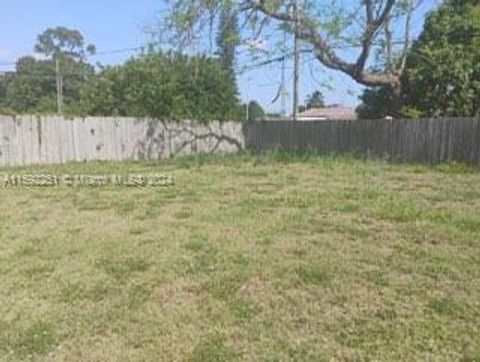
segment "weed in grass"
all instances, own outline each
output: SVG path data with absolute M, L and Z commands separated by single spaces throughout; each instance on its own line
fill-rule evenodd
M 464 216 L 466 217 L 460 217 L 458 221 L 459 229 L 465 231 L 465 232 L 476 233 L 480 233 L 480 220 L 477 218 Z
M 480 361 L 480 346 L 470 346 L 468 342 L 464 344 L 462 352 L 462 355 L 460 359 L 460 362 L 476 362 Z
M 429 261 L 425 266 L 425 274 L 436 280 L 447 279 L 455 278 L 455 274 L 450 267 L 438 261 Z
M 135 202 L 126 200 L 128 201 L 123 200 L 123 201 L 115 203 L 115 204 L 114 208 L 119 215 L 123 216 L 127 216 L 132 214 L 136 208 Z
M 102 199 L 97 196 L 99 195 L 92 194 L 82 200 L 78 200 L 75 204 L 79 212 L 80 211 L 90 211 L 95 212 L 108 210 L 112 209 L 112 205 L 109 200 L 102 200 Z
M 381 320 L 386 321 L 392 321 L 396 319 L 398 315 L 394 308 L 390 307 L 385 307 L 375 312 L 375 316 Z
M 17 252 L 16 251 L 17 256 L 21 258 L 24 257 L 31 257 L 41 252 L 41 251 L 40 247 L 32 242 L 29 242 L 28 244 L 20 246 Z
M 186 208 L 179 211 L 174 214 L 174 217 L 181 220 L 186 219 L 188 219 L 192 217 L 193 213 L 191 209 Z
M 327 352 L 319 349 L 319 342 L 311 342 L 309 343 L 305 342 L 297 343 L 289 346 L 287 351 L 289 359 L 293 361 L 316 362 L 327 362 L 332 361 L 332 356 Z
M 375 270 L 373 271 L 369 271 L 364 274 L 367 280 L 371 282 L 375 285 L 379 287 L 385 287 L 389 286 L 389 281 L 387 275 L 387 273 L 379 270 Z
M 328 286 L 332 281 L 333 277 L 330 273 L 326 271 L 320 266 L 309 264 L 304 264 L 297 267 L 295 271 L 296 274 L 302 283 L 319 286 Z
M 226 343 L 226 337 L 219 332 L 215 332 L 203 338 L 195 347 L 193 351 L 187 361 L 194 362 L 203 362 L 207 361 L 212 362 L 224 362 L 237 360 L 238 357 L 236 352 L 230 347 Z
M 469 174 L 478 172 L 478 169 L 476 167 L 462 163 L 452 162 L 451 163 L 441 164 L 434 167 L 434 169 L 438 172 L 440 172 L 448 174 Z
M 61 299 L 64 303 L 66 303 L 73 304 L 85 298 L 86 296 L 86 290 L 85 286 L 81 283 L 77 282 L 73 283 L 74 282 L 69 282 L 60 289 Z
M 91 301 L 97 303 L 107 299 L 113 294 L 114 290 L 109 280 L 105 279 L 96 282 L 92 287 L 85 292 L 85 297 Z
M 340 202 L 335 205 L 335 211 L 339 212 L 350 213 L 354 213 L 359 211 L 360 207 L 360 205 L 356 203 L 350 202 L 343 202 L 345 203 Z
M 147 232 L 149 230 L 146 227 L 138 226 L 134 227 L 132 227 L 129 232 L 130 234 L 131 235 L 136 236 L 141 235 Z
M 31 356 L 37 354 L 44 355 L 53 348 L 57 342 L 57 338 L 55 330 L 52 325 L 48 324 L 49 323 L 38 321 L 23 331 L 19 331 L 17 336 L 11 347 L 14 353 L 23 356 Z
M 156 198 L 152 200 L 147 200 L 145 210 L 145 215 L 147 219 L 154 219 L 161 215 L 164 210 L 165 203 L 160 199 Z
M 128 298 L 127 305 L 129 309 L 135 309 L 140 307 L 149 300 L 150 296 L 152 292 L 152 288 L 148 285 L 140 284 L 134 286 L 129 289 L 128 294 Z
M 383 219 L 390 220 L 396 222 L 400 222 L 404 223 L 408 222 L 412 222 L 420 218 L 425 211 L 414 204 L 404 200 L 399 199 L 394 201 L 390 200 L 381 202 L 379 211 L 378 212 L 378 216 Z
M 237 267 L 241 269 L 239 270 L 244 270 L 250 265 L 252 261 L 249 255 L 243 254 L 245 253 L 236 252 L 234 253 L 228 257 L 227 262 L 235 267 Z
M 448 297 L 443 297 L 439 298 L 434 298 L 428 303 L 428 307 L 436 313 L 442 315 L 451 315 L 455 313 L 458 309 L 458 307 L 452 298 Z
M 246 275 L 241 271 L 236 271 L 235 274 L 231 273 L 217 277 L 211 278 L 204 283 L 203 284 L 204 289 L 210 293 L 214 297 L 222 301 L 228 301 L 240 288 L 246 280 Z
M 54 269 L 55 269 L 53 265 L 44 262 L 42 263 L 41 263 L 30 265 L 25 268 L 23 273 L 27 278 L 32 280 L 35 281 L 40 281 L 47 278 L 53 273 Z
M 263 237 L 261 240 L 261 244 L 266 247 L 273 245 L 275 243 L 274 238 L 266 236 L 268 237 Z
M 217 263 L 218 250 L 214 247 L 206 244 L 199 249 L 195 251 L 193 263 L 192 262 L 186 270 L 188 274 L 192 274 L 194 275 L 202 273 L 209 273 L 215 271 L 215 267 Z M 197 243 L 197 247 L 199 246 Z
M 124 257 L 122 258 L 101 258 L 96 262 L 96 266 L 102 269 L 109 275 L 118 280 L 123 280 L 127 279 L 133 275 L 134 273 L 145 272 L 149 269 L 149 264 L 144 258 L 136 257 Z
M 195 252 L 199 252 L 203 249 L 208 247 L 208 240 L 206 236 L 202 234 L 196 232 L 191 235 L 190 239 L 186 242 L 185 247 L 187 250 Z

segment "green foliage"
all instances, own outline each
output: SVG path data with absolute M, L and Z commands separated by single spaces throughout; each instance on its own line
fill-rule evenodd
M 32 57 L 23 57 L 17 62 L 15 74 L 4 81 L 4 95 L 1 105 L 11 109 L 19 113 L 52 113 L 56 111 L 56 81 L 55 62 L 52 60 L 37 60 Z M 70 108 L 80 100 L 79 87 L 84 81 L 85 77 L 94 73 L 93 67 L 81 61 L 77 61 L 70 58 L 64 58 L 60 60 L 61 70 L 64 80 L 64 103 L 67 109 Z
M 256 101 L 250 101 L 248 105 L 248 121 L 251 122 L 260 120 L 265 116 L 265 112 L 261 105 Z M 245 121 L 247 116 L 247 106 L 244 102 L 244 104 L 238 106 L 236 111 L 235 120 L 241 121 Z
M 76 112 L 84 114 L 110 116 L 108 115 L 143 117 L 152 117 L 158 119 L 192 119 L 204 121 L 209 120 L 225 120 L 233 118 L 237 107 L 237 93 L 235 81 L 222 67 L 218 60 L 204 56 L 190 57 L 175 53 L 150 53 L 130 60 L 122 66 L 106 67 L 83 87 L 81 101 Z
M 366 89 L 361 97 L 363 103 L 357 110 L 361 118 L 379 118 L 389 115 L 400 113 L 406 117 L 464 117 L 480 115 L 480 6 L 473 1 L 459 0 L 452 0 L 446 2 L 436 10 L 430 13 L 427 17 L 423 31 L 408 53 L 405 73 L 402 78 L 403 96 L 403 106 L 399 113 L 391 92 L 387 89 L 382 87 Z
M 235 88 L 235 93 L 238 93 L 238 89 L 236 81 L 235 67 L 236 55 L 236 49 L 240 41 L 238 23 L 238 15 L 236 10 L 231 3 L 230 5 L 222 8 L 219 17 L 217 36 L 216 40 L 218 49 L 217 48 L 217 53 L 220 59 L 220 63 L 225 73 L 226 81 L 232 83 Z
M 85 46 L 84 38 L 79 31 L 60 27 L 53 29 L 48 29 L 38 36 L 35 51 L 47 57 L 43 60 L 38 60 L 34 57 L 30 56 L 23 57 L 18 60 L 16 66 L 16 71 L 0 80 L 0 105 L 2 112 L 29 113 L 52 113 L 56 111 L 56 84 L 57 80 L 56 61 L 58 64 L 59 73 L 63 79 L 63 101 L 66 112 L 71 112 L 72 107 L 79 102 L 80 92 L 80 87 L 88 76 L 92 76 L 94 72 L 93 67 L 84 61 L 85 54 L 94 52 L 94 45 Z
M 320 108 L 325 106 L 323 94 L 319 91 L 317 90 L 307 97 L 305 106 L 307 110 L 309 109 L 316 108 Z
M 83 37 L 78 31 L 59 27 L 47 30 L 39 35 L 35 50 L 45 55 L 47 59 L 39 60 L 33 57 L 23 57 L 17 63 L 15 73 L 0 78 L 0 109 L 5 113 L 53 113 L 57 111 L 56 99 L 57 95 L 57 65 L 63 80 L 63 94 L 64 112 L 70 115 L 87 115 L 149 117 L 172 120 L 189 119 L 202 121 L 213 120 L 228 120 L 237 119 L 238 111 L 237 87 L 234 69 L 235 46 L 229 41 L 231 34 L 235 33 L 236 22 L 233 13 L 224 15 L 228 30 L 219 35 L 220 60 L 203 55 L 191 57 L 171 52 L 164 54 L 151 52 L 132 59 L 119 66 L 105 67 L 96 74 L 93 66 L 85 62 L 85 54 L 94 52 L 94 46 L 86 45 Z M 264 111 L 253 103 L 251 113 L 255 117 Z
M 460 1 L 456 0 L 448 2 L 435 11 L 428 15 L 424 29 L 419 39 L 413 46 L 407 61 L 407 70 L 404 83 L 406 98 L 406 104 L 419 110 L 421 114 L 428 117 L 437 116 L 475 116 L 480 114 L 480 6 L 473 5 L 471 1 Z
M 15 75 L 11 78 L 7 85 L 6 94 L 4 105 L 17 111 L 30 110 L 35 112 L 47 109 L 52 102 L 54 106 L 55 88 L 55 71 L 50 61 L 38 61 L 32 57 L 23 57 L 17 62 Z
M 374 88 L 369 88 L 365 89 L 363 93 L 360 97 L 362 103 L 356 110 L 359 117 L 365 119 L 377 119 L 384 118 L 387 116 L 392 116 L 393 112 L 395 109 L 395 102 L 394 102 L 391 90 L 385 87 L 376 87 Z
M 11 79 L 7 74 L 1 74 L 0 72 L 0 110 L 2 114 L 8 113 L 10 112 L 6 112 L 7 110 L 6 105 L 6 101 L 8 85 Z
M 221 60 L 223 68 L 234 72 L 236 53 L 236 48 L 238 45 L 240 40 L 239 36 L 238 15 L 236 11 L 231 5 L 227 7 L 223 7 L 220 14 L 217 38 L 218 54 Z
M 55 28 L 49 28 L 37 37 L 37 42 L 35 45 L 35 51 L 49 57 L 54 57 L 58 55 L 71 58 L 84 59 L 85 55 L 95 53 L 95 46 L 91 44 L 86 46 L 83 35 L 78 30 L 70 29 L 63 27 L 57 27 Z
M 6 76 L 0 74 L 0 102 L 4 99 L 6 95 L 7 87 L 8 82 Z

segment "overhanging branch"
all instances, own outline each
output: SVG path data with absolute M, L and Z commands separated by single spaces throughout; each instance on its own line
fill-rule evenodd
M 375 38 L 379 31 L 384 25 L 391 13 L 396 0 L 386 0 L 385 6 L 376 8 L 371 0 L 364 0 L 364 4 L 366 13 L 366 21 L 364 31 L 361 38 L 361 51 L 358 57 L 354 63 L 349 62 L 341 58 L 318 30 L 318 26 L 314 20 L 304 14 L 300 14 L 298 19 L 299 27 L 299 37 L 313 46 L 315 55 L 319 62 L 331 69 L 340 71 L 348 75 L 358 82 L 368 86 L 398 84 L 400 75 L 396 72 L 376 73 L 370 73 L 365 71 L 365 67 Z M 246 0 L 241 7 L 243 11 L 261 12 L 264 16 L 280 21 L 292 24 L 296 21 L 296 17 L 290 12 L 280 9 L 274 9 L 269 6 L 267 0 Z

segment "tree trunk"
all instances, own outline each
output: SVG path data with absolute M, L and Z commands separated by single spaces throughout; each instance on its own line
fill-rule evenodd
M 403 94 L 401 81 L 399 78 L 398 82 L 393 83 L 388 87 L 390 87 L 393 99 L 393 107 L 391 116 L 395 118 L 401 118 L 403 115 L 402 111 L 403 105 Z

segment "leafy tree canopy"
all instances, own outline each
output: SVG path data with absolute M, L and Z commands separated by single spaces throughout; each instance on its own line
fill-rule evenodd
M 412 15 L 416 7 L 416 0 L 366 0 L 344 1 L 330 0 L 326 1 L 310 0 L 301 1 L 289 0 L 246 0 L 242 1 L 224 0 L 168 0 L 169 15 L 159 26 L 158 34 L 161 38 L 179 46 L 184 47 L 200 36 L 204 30 L 210 29 L 224 9 L 234 7 L 241 18 L 241 32 L 244 44 L 258 50 L 262 54 L 266 53 L 271 60 L 274 52 L 279 52 L 286 56 L 290 53 L 282 44 L 280 37 L 274 33 L 286 31 L 293 32 L 294 27 L 304 46 L 304 51 L 311 53 L 315 59 L 328 68 L 344 73 L 360 84 L 368 86 L 388 86 L 398 99 L 400 92 L 400 77 L 404 69 L 404 60 L 408 43 L 398 43 L 399 37 L 408 38 Z M 385 49 L 387 64 L 381 72 L 370 72 L 367 67 L 368 61 L 374 50 L 379 48 Z M 394 53 L 399 53 L 402 61 L 398 62 L 398 67 L 390 61 Z M 346 57 L 342 50 L 348 47 L 355 53 L 352 61 L 352 56 Z M 265 42 L 273 46 L 262 47 Z
M 439 116 L 472 116 L 479 115 L 480 107 L 480 6 L 474 1 L 454 0 L 447 2 L 427 17 L 424 29 L 419 39 L 413 46 L 407 61 L 407 72 L 404 79 L 405 105 L 419 114 L 426 117 Z
M 325 106 L 323 94 L 320 91 L 316 90 L 311 94 L 307 97 L 305 106 L 307 110 L 309 109 L 316 108 L 320 108 Z
M 190 57 L 176 53 L 149 53 L 133 59 L 121 66 L 107 67 L 96 76 L 91 79 L 82 90 L 81 101 L 77 112 L 84 114 L 106 116 L 110 115 L 144 117 L 153 117 L 157 119 L 168 120 L 190 119 L 203 121 L 212 120 L 229 120 L 235 118 L 238 102 L 235 82 L 221 65 L 218 59 L 201 56 Z
M 231 66 L 225 66 L 225 60 L 234 61 L 232 49 L 225 43 L 227 59 L 209 57 L 204 55 L 188 56 L 175 52 L 159 53 L 153 49 L 118 66 L 103 67 L 98 73 L 87 61 L 85 55 L 92 47 L 86 46 L 82 35 L 78 31 L 60 28 L 48 29 L 38 37 L 38 42 L 35 48 L 37 52 L 41 52 L 48 58 L 39 60 L 34 57 L 23 57 L 16 63 L 16 72 L 10 77 L 0 77 L 0 107 L 5 110 L 21 113 L 56 113 L 57 80 L 58 70 L 63 80 L 63 100 L 65 113 L 73 115 L 85 115 L 150 117 L 167 120 L 186 119 L 203 121 L 212 120 L 245 120 L 237 114 L 239 105 L 235 75 Z M 257 114 L 254 108 L 251 114 Z
M 31 56 L 21 57 L 16 64 L 16 72 L 3 81 L 3 96 L 0 102 L 1 107 L 20 113 L 54 113 L 56 109 L 56 92 L 57 71 L 55 61 L 59 62 L 59 72 L 63 79 L 63 100 L 67 113 L 79 102 L 80 86 L 84 83 L 85 79 L 94 75 L 94 68 L 85 61 L 85 55 L 94 51 L 94 45 L 86 46 L 84 39 L 80 32 L 62 27 L 48 29 L 38 36 L 34 50 L 47 58 L 40 60 Z
M 258 121 L 263 119 L 265 115 L 265 112 L 262 106 L 256 101 L 250 101 L 248 104 L 248 117 L 247 121 L 249 122 Z M 245 103 L 239 106 L 238 105 L 237 111 L 236 120 L 239 120 L 243 121 L 246 119 L 247 115 L 247 104 Z
M 37 37 L 37 42 L 34 48 L 36 52 L 43 54 L 48 57 L 54 57 L 60 55 L 67 57 L 79 59 L 84 59 L 87 54 L 94 54 L 96 50 L 95 46 L 91 44 L 86 45 L 83 35 L 78 30 L 70 29 L 63 27 L 58 27 L 54 28 L 50 28 L 46 30 Z
M 424 28 L 419 38 L 409 51 L 406 60 L 406 71 L 402 77 L 403 99 L 403 106 L 400 110 L 394 109 L 399 105 L 394 102 L 392 93 L 387 87 L 376 87 L 366 89 L 361 97 L 363 103 L 357 110 L 360 116 L 366 118 L 378 118 L 399 113 L 407 117 L 479 116 L 480 112 L 480 5 L 477 1 L 467 0 L 449 0 L 427 16 Z

